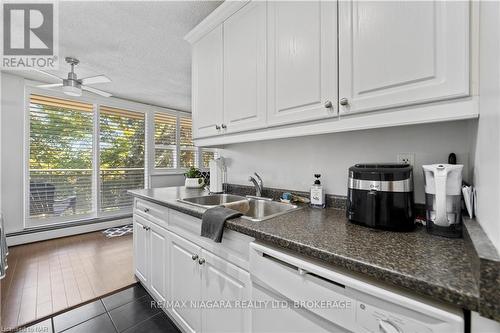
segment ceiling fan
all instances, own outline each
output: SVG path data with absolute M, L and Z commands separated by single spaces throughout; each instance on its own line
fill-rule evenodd
M 87 86 L 92 84 L 103 83 L 111 82 L 111 79 L 104 75 L 93 76 L 81 79 L 78 79 L 76 74 L 74 71 L 74 66 L 78 64 L 79 60 L 73 57 L 66 57 L 65 59 L 67 63 L 71 65 L 71 70 L 68 74 L 67 79 L 59 77 L 55 75 L 41 70 L 33 69 L 38 72 L 59 80 L 62 80 L 62 83 L 46 84 L 39 85 L 36 87 L 45 88 L 54 88 L 61 87 L 62 91 L 66 94 L 72 96 L 81 96 L 83 90 L 97 94 L 106 97 L 113 96 L 109 93 L 89 86 Z

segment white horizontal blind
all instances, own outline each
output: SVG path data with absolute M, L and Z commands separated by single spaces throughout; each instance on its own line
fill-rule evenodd
M 177 116 L 164 113 L 155 113 L 154 119 L 155 127 L 154 139 L 155 143 L 155 168 L 166 168 L 173 169 L 177 167 L 177 141 L 176 137 L 177 131 Z
M 105 106 L 100 106 L 99 110 L 100 154 L 99 158 L 100 166 L 100 210 L 104 212 L 124 210 L 132 208 L 133 198 L 126 190 L 144 188 L 144 167 L 145 163 L 144 159 L 145 141 L 145 118 L 143 113 L 113 108 Z
M 219 157 L 219 153 L 218 153 L 217 149 L 203 148 L 201 150 L 201 168 L 209 168 L 209 161 L 215 159 Z
M 26 215 L 32 220 L 38 221 L 56 217 L 63 220 L 68 219 L 74 219 L 75 215 L 88 214 L 92 212 L 92 153 L 93 131 L 93 108 L 92 104 L 83 103 L 32 94 L 30 98 L 29 113 L 30 118 L 29 167 L 29 210 Z
M 179 132 L 180 161 L 179 168 L 188 168 L 194 166 L 198 166 L 198 151 L 194 145 L 192 137 L 192 121 L 190 117 L 179 117 Z

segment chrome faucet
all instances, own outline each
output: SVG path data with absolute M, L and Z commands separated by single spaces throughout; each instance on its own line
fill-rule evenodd
M 253 183 L 256 190 L 256 195 L 257 197 L 261 197 L 262 196 L 263 186 L 263 182 L 261 177 L 255 172 L 254 174 L 256 178 L 252 177 L 254 176 L 249 176 L 248 180 Z M 257 181 L 256 179 L 257 177 Z

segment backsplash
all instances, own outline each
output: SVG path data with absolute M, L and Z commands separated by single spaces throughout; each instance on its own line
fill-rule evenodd
M 279 200 L 283 192 L 289 192 L 293 194 L 307 198 L 309 198 L 310 193 L 308 192 L 285 189 L 272 188 L 264 187 L 262 192 L 262 196 L 271 198 L 274 200 Z M 227 193 L 241 195 L 245 196 L 248 195 L 255 195 L 255 188 L 251 186 L 235 184 L 224 184 L 225 192 Z M 345 210 L 347 205 L 347 197 L 326 193 L 326 206 L 332 208 L 341 210 Z M 416 203 L 415 205 L 416 215 L 425 217 L 425 205 Z
M 309 192 L 297 191 L 285 189 L 270 188 L 264 187 L 262 194 L 263 197 L 273 198 L 271 199 L 278 201 L 284 192 L 288 192 L 302 197 L 309 198 Z M 252 186 L 241 185 L 235 184 L 225 184 L 225 188 L 227 193 L 242 195 L 244 196 L 249 195 L 255 195 L 255 188 Z M 347 198 L 345 196 L 341 196 L 326 194 L 326 201 L 327 207 L 331 207 L 337 209 L 346 209 L 346 202 Z
M 322 183 L 326 193 L 342 196 L 347 196 L 348 168 L 356 163 L 377 162 L 396 162 L 397 153 L 411 152 L 415 154 L 414 174 L 415 201 L 420 204 L 425 202 L 422 165 L 446 162 L 449 152 L 455 152 L 459 163 L 464 165 L 463 178 L 466 182 L 471 179 L 470 175 L 473 166 L 470 160 L 472 155 L 471 124 L 466 121 L 419 125 L 331 134 L 228 145 L 220 150 L 220 155 L 226 158 L 228 183 L 237 184 L 248 184 L 248 176 L 256 172 L 263 178 L 265 187 L 295 189 L 307 193 L 314 180 L 313 174 L 320 173 Z

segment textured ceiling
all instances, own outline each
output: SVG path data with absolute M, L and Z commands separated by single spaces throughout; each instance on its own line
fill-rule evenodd
M 104 74 L 113 79 L 111 83 L 97 84 L 93 87 L 108 91 L 116 96 L 136 101 L 187 111 L 191 111 L 191 58 L 190 45 L 182 39 L 187 33 L 219 5 L 221 1 L 177 1 L 75 2 L 60 2 L 59 8 L 60 18 L 59 25 L 60 65 L 59 70 L 52 73 L 65 77 L 70 68 L 63 60 L 65 56 L 73 56 L 79 58 L 80 64 L 75 68 L 79 78 L 100 74 Z M 46 76 L 29 71 L 15 72 L 27 78 L 52 83 Z

